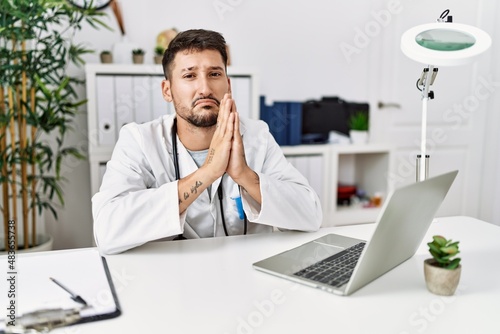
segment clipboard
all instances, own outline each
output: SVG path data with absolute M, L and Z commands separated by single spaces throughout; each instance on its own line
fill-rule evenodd
M 61 251 L 16 254 L 16 296 L 15 300 L 16 306 L 16 318 L 20 319 L 24 315 L 28 315 L 41 310 L 77 310 L 78 320 L 71 322 L 71 325 L 114 318 L 121 315 L 121 309 L 111 274 L 105 258 L 101 256 L 96 248 L 80 249 Z M 52 281 L 51 277 L 56 279 L 84 299 L 87 303 L 86 307 L 71 298 L 70 294 Z M 0 261 L 6 261 L 5 256 L 1 256 Z M 1 305 L 8 305 L 3 301 Z M 2 296 L 1 301 L 7 297 Z
M 82 316 L 82 318 L 77 322 L 75 324 L 85 323 L 90 322 L 109 319 L 115 318 L 121 315 L 121 309 L 116 292 L 112 278 L 107 263 L 106 258 L 101 256 L 102 263 L 108 282 L 111 295 L 115 306 L 114 309 L 107 312 L 90 315 Z

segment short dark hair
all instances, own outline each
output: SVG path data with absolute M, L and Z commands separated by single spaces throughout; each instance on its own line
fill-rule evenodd
M 220 53 L 226 69 L 228 58 L 226 48 L 226 43 L 224 37 L 219 33 L 214 31 L 199 29 L 193 29 L 181 32 L 171 41 L 163 56 L 162 62 L 163 70 L 166 79 L 168 80 L 171 73 L 171 67 L 177 53 L 183 51 L 195 51 L 214 50 Z

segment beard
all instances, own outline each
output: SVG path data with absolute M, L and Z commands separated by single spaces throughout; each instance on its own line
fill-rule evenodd
M 210 99 L 216 102 L 217 106 L 220 106 L 220 102 L 214 96 L 210 95 L 196 98 L 192 103 L 190 107 L 186 107 L 180 103 L 176 103 L 173 97 L 173 101 L 177 115 L 186 121 L 190 124 L 196 127 L 206 128 L 214 126 L 217 122 L 219 109 L 209 105 L 207 106 L 197 107 L 196 104 L 197 101 L 203 99 Z

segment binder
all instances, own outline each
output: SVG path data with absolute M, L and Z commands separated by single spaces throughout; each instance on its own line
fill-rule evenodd
M 266 102 L 266 100 L 265 96 L 261 95 L 260 97 L 259 95 L 259 111 L 260 119 L 268 124 L 268 120 L 267 122 L 268 116 L 268 108 L 265 102 Z
M 276 102 L 271 106 L 266 106 L 265 101 L 265 96 L 260 96 L 260 118 L 268 124 L 271 133 L 279 145 L 300 145 L 302 141 L 302 102 Z
M 101 256 L 96 248 L 87 248 L 74 250 L 16 254 L 16 270 L 12 275 L 16 276 L 17 283 L 16 292 L 16 326 L 23 323 L 23 315 L 27 318 L 30 313 L 59 309 L 67 311 L 77 309 L 79 314 L 78 319 L 70 324 L 75 324 L 96 321 L 118 317 L 122 313 L 114 286 L 112 277 L 105 258 Z M 56 279 L 84 299 L 89 307 L 84 306 L 71 298 L 70 294 L 52 281 L 51 277 Z M 0 331 L 4 330 L 9 319 L 7 318 L 0 325 Z
M 267 117 L 270 130 L 278 145 L 288 145 L 287 134 L 287 129 L 288 125 L 287 118 L 287 102 L 276 102 L 269 108 Z
M 151 76 L 137 75 L 133 77 L 133 92 L 134 106 L 135 122 L 140 124 L 153 120 L 152 92 L 153 89 L 151 81 Z
M 115 111 L 114 78 L 110 75 L 98 75 L 96 77 L 97 123 L 99 131 L 98 136 L 99 146 L 114 146 L 117 136 L 115 129 L 116 118 Z
M 133 108 L 132 89 L 133 85 L 132 76 L 114 76 L 115 84 L 115 97 L 116 119 L 116 128 L 119 130 L 124 125 L 133 121 Z
M 288 102 L 286 120 L 287 118 L 287 145 L 300 145 L 302 141 L 302 102 Z

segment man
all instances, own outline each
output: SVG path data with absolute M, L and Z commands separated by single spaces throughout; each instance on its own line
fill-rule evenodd
M 118 253 L 153 240 L 167 239 L 199 238 L 250 233 L 271 232 L 274 228 L 313 231 L 320 227 L 322 215 L 319 199 L 306 180 L 286 159 L 263 121 L 240 119 L 235 102 L 231 96 L 231 84 L 226 72 L 227 57 L 225 40 L 219 33 L 203 30 L 190 30 L 178 34 L 164 54 L 163 63 L 165 78 L 161 86 L 164 99 L 174 104 L 176 113 L 144 124 L 131 123 L 122 128 L 111 159 L 108 163 L 100 190 L 93 198 L 94 231 L 97 244 L 103 253 Z

